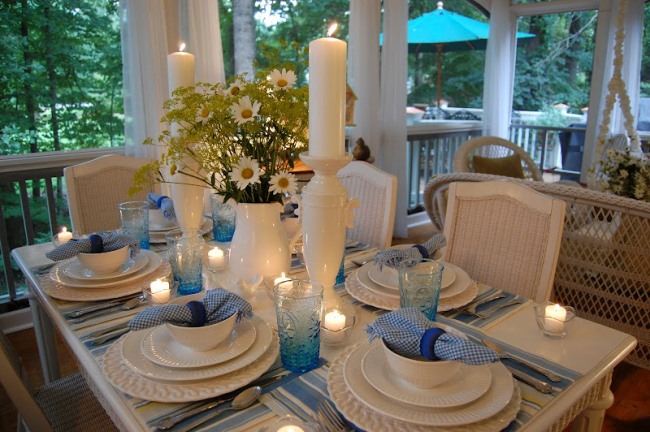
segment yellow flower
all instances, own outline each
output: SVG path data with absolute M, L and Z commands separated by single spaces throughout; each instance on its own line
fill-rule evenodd
M 240 190 L 244 190 L 248 185 L 258 183 L 260 179 L 260 168 L 256 159 L 248 158 L 250 157 L 242 156 L 237 164 L 233 169 L 232 174 L 232 179 Z
M 281 171 L 271 176 L 269 184 L 271 192 L 280 193 L 284 193 L 295 194 L 297 189 L 296 177 L 292 174 L 287 171 Z
M 295 74 L 292 70 L 287 71 L 284 67 L 281 72 L 278 69 L 274 69 L 269 76 L 269 80 L 273 85 L 276 90 L 293 88 L 296 82 L 297 78 Z
M 262 105 L 258 102 L 252 102 L 248 96 L 244 96 L 237 102 L 232 105 L 231 108 L 235 121 L 239 125 L 254 120 L 254 117 L 258 116 L 259 110 Z

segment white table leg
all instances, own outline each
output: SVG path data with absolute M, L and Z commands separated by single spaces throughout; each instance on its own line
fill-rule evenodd
M 603 424 L 606 410 L 613 405 L 614 400 L 614 396 L 608 386 L 604 391 L 602 397 L 586 408 L 575 418 L 572 424 L 572 432 L 600 432 Z
M 29 299 L 31 313 L 38 350 L 45 384 L 47 384 L 60 378 L 60 373 L 56 343 L 56 337 L 53 325 L 51 321 L 40 305 L 37 299 L 30 296 Z

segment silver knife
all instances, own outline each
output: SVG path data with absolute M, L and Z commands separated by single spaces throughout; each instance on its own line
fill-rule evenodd
M 65 316 L 68 318 L 76 318 L 86 314 L 91 313 L 96 311 L 113 307 L 121 305 L 123 301 L 112 301 L 106 303 L 93 305 L 80 309 L 66 313 Z
M 507 366 L 506 367 L 508 368 L 515 378 L 532 386 L 538 391 L 544 394 L 549 394 L 553 392 L 552 386 L 548 383 L 540 379 L 531 376 L 517 369 Z

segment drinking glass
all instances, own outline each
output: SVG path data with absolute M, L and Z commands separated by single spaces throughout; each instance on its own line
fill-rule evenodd
M 281 360 L 286 369 L 296 372 L 303 372 L 313 369 L 318 366 L 320 347 L 320 322 L 323 293 L 322 287 L 303 280 L 286 280 L 274 285 L 274 295 L 280 345 Z
M 429 320 L 435 321 L 439 299 L 443 269 L 443 264 L 437 261 L 426 259 L 408 259 L 401 262 L 398 268 L 399 274 L 399 282 L 400 308 L 414 307 L 419 309 Z
M 223 203 L 223 196 L 216 194 L 212 194 L 210 198 L 211 203 L 213 226 L 213 236 L 215 241 L 220 242 L 227 242 L 232 241 L 235 229 L 236 219 L 236 213 L 234 208 L 228 203 Z
M 120 212 L 121 224 L 122 232 L 134 238 L 139 242 L 140 248 L 145 249 L 149 249 L 150 245 L 149 240 L 149 203 L 145 201 L 131 201 L 118 204 L 118 208 Z
M 168 248 L 168 258 L 171 265 L 174 280 L 178 282 L 178 286 L 177 293 L 179 296 L 193 294 L 202 290 L 202 264 L 204 240 L 198 231 L 184 232 L 180 229 L 176 229 L 168 232 L 165 236 Z

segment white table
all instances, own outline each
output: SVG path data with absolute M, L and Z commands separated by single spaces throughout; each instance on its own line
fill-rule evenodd
M 485 334 L 527 352 L 557 363 L 583 375 L 539 411 L 525 426 L 525 430 L 547 430 L 560 421 L 562 425 L 573 419 L 578 412 L 574 406 L 590 405 L 574 422 L 574 430 L 598 431 L 601 427 L 605 409 L 613 403 L 613 396 L 609 388 L 612 370 L 636 346 L 636 339 L 626 334 L 583 319 L 577 318 L 568 336 L 560 340 L 549 339 L 540 334 L 536 326 L 532 305 L 528 304 L 513 311 L 504 318 L 482 329 Z M 58 367 L 52 329 L 57 328 L 78 360 L 81 368 L 99 399 L 115 423 L 124 430 L 144 430 L 143 423 L 126 399 L 125 395 L 113 387 L 103 375 L 99 365 L 60 312 L 61 303 L 45 294 L 41 288 L 38 276 L 31 270 L 50 261 L 43 255 L 53 247 L 51 243 L 17 248 L 11 253 L 25 276 L 33 296 L 31 303 L 41 360 L 47 381 L 58 377 Z M 250 299 L 256 314 L 272 323 L 276 323 L 272 304 L 265 290 L 259 290 L 254 298 Z M 365 339 L 364 326 L 376 316 L 364 308 L 357 308 L 358 323 L 348 345 Z M 330 360 L 345 347 L 322 346 L 321 354 L 324 358 Z M 107 327 L 111 322 L 101 324 Z

